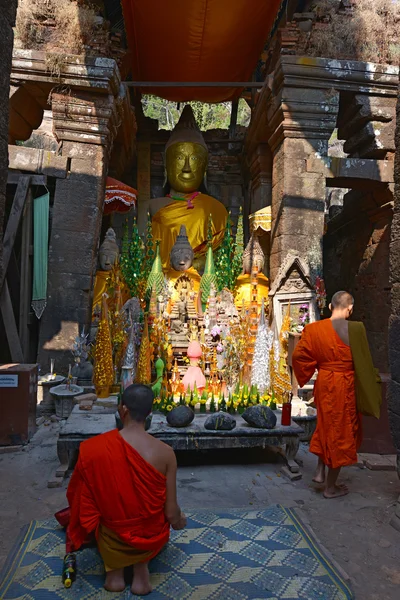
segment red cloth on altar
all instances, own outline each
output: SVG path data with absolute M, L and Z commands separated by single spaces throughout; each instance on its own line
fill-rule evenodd
M 69 522 L 67 529 L 67 551 L 77 550 L 91 538 L 102 524 L 117 534 L 122 541 L 138 550 L 153 552 L 150 558 L 157 554 L 169 539 L 170 526 L 164 514 L 166 495 L 166 477 L 159 472 L 123 439 L 117 429 L 83 442 L 80 446 L 79 458 L 68 487 L 67 496 L 70 508 Z M 55 517 L 63 524 L 68 520 L 64 511 L 60 511 Z

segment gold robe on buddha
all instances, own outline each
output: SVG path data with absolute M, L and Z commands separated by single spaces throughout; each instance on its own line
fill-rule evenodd
M 181 225 L 185 225 L 189 241 L 196 255 L 194 256 L 205 255 L 207 247 L 207 241 L 208 221 L 210 214 L 212 218 L 212 246 L 214 250 L 219 247 L 223 239 L 227 220 L 227 211 L 223 204 L 214 198 L 205 194 L 200 193 L 194 199 L 188 200 L 191 194 L 187 194 L 182 200 L 175 200 L 171 198 L 171 203 L 159 210 L 152 218 L 152 228 L 154 239 L 160 241 L 160 253 L 164 269 L 169 266 L 169 256 L 180 230 Z
M 92 313 L 93 318 L 96 307 L 97 306 L 101 307 L 102 298 L 103 294 L 107 292 L 107 281 L 111 274 L 111 271 L 97 271 L 96 274 L 93 294 Z M 122 307 L 131 296 L 129 290 L 124 282 L 120 280 L 121 302 Z

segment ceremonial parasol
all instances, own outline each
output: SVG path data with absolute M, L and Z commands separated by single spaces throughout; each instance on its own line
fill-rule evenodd
M 136 205 L 137 195 L 137 190 L 115 179 L 107 177 L 104 205 L 104 214 L 110 214 L 114 212 L 124 213 L 129 211 L 132 207 Z

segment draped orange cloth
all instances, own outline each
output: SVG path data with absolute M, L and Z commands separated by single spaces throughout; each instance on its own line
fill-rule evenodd
M 317 409 L 317 427 L 310 444 L 310 451 L 322 459 L 325 465 L 331 468 L 336 468 L 357 463 L 357 450 L 362 442 L 361 419 L 356 407 L 355 378 L 351 349 L 341 339 L 336 332 L 329 318 L 306 326 L 293 354 L 293 366 L 296 377 L 300 386 L 305 386 L 318 368 L 318 375 L 314 389 L 314 399 Z
M 209 216 L 212 215 L 212 244 L 213 250 L 217 249 L 223 240 L 228 214 L 224 205 L 213 197 L 206 194 L 201 193 L 189 201 L 192 207 L 188 208 L 188 200 L 175 200 L 171 199 L 171 203 L 158 210 L 152 219 L 152 230 L 154 239 L 160 240 L 160 253 L 164 269 L 169 265 L 170 252 L 180 231 L 180 226 L 185 224 L 189 241 L 196 256 L 205 255 L 207 248 L 207 241 Z
M 71 550 L 77 550 L 85 543 L 94 531 L 97 538 L 101 526 L 116 534 L 122 542 L 146 554 L 146 561 L 155 556 L 168 541 L 169 537 L 170 527 L 164 513 L 166 497 L 166 477 L 145 461 L 141 455 L 126 442 L 116 429 L 85 441 L 80 446 L 79 458 L 68 487 L 67 496 L 70 507 L 70 516 L 67 534 Z
M 158 82 L 249 82 L 275 21 L 280 8 L 284 5 L 282 0 L 168 0 L 122 0 L 125 28 L 132 57 L 132 78 L 137 81 Z M 203 88 L 151 87 L 140 90 L 146 94 L 154 94 L 172 101 L 185 101 L 196 100 L 213 103 L 231 100 L 239 97 L 242 90 L 238 88 Z

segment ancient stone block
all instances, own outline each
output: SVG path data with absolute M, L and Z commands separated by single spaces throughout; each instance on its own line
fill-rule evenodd
M 66 237 L 69 232 L 75 231 L 76 232 L 86 233 L 87 240 L 90 244 L 92 237 L 91 233 L 96 230 L 98 222 L 102 215 L 102 209 L 97 206 L 97 190 L 93 190 L 90 186 L 82 186 L 81 184 L 79 195 L 72 194 L 73 190 L 68 187 L 65 194 L 57 189 L 57 208 L 53 213 L 53 226 L 59 235 L 63 237 L 62 231 Z M 61 199 L 58 195 L 61 193 Z M 88 194 L 84 194 L 87 190 Z
M 389 122 L 395 120 L 395 111 L 396 99 L 393 97 L 388 97 L 365 95 L 355 95 L 353 99 L 339 117 L 338 122 L 339 126 L 338 131 L 338 136 L 342 139 L 347 139 L 352 136 L 355 132 L 365 125 L 368 121 Z
M 80 290 L 87 292 L 91 291 L 93 284 L 93 279 L 91 275 L 82 274 L 76 273 L 72 274 L 68 272 L 53 272 L 51 280 L 51 289 L 61 292 L 67 289 Z
M 55 474 L 55 476 L 51 478 L 48 482 L 47 487 L 50 488 L 57 488 L 62 486 L 64 477 L 62 476 L 56 476 Z
M 77 144 L 73 142 L 67 141 L 63 141 L 62 149 L 62 153 L 63 157 L 76 158 L 81 158 L 87 160 L 101 160 L 104 156 L 104 152 L 102 147 L 96 144 Z
M 356 154 L 361 157 L 378 157 L 390 151 L 394 152 L 395 148 L 394 135 L 394 128 L 392 123 L 372 122 L 368 122 L 362 129 L 358 131 L 345 142 L 344 147 L 344 151 L 349 154 Z
M 79 403 L 79 410 L 86 411 L 91 411 L 93 406 L 93 401 L 91 400 L 80 400 Z
M 103 161 L 98 158 L 92 158 L 73 158 L 71 161 L 70 173 L 69 178 L 71 180 L 79 179 L 85 181 L 88 177 L 90 181 L 95 181 L 99 180 L 101 181 L 103 169 Z
M 49 269 L 50 273 L 54 272 L 73 273 L 91 273 L 93 269 L 95 257 L 94 256 L 95 248 L 93 248 L 93 241 L 88 235 L 83 232 L 71 231 L 62 231 L 58 232 L 53 230 L 53 234 L 49 251 Z
M 52 152 L 41 150 L 36 148 L 32 148 L 9 145 L 9 168 L 12 169 L 34 172 L 57 178 L 65 178 L 67 173 L 67 158 L 59 156 Z

